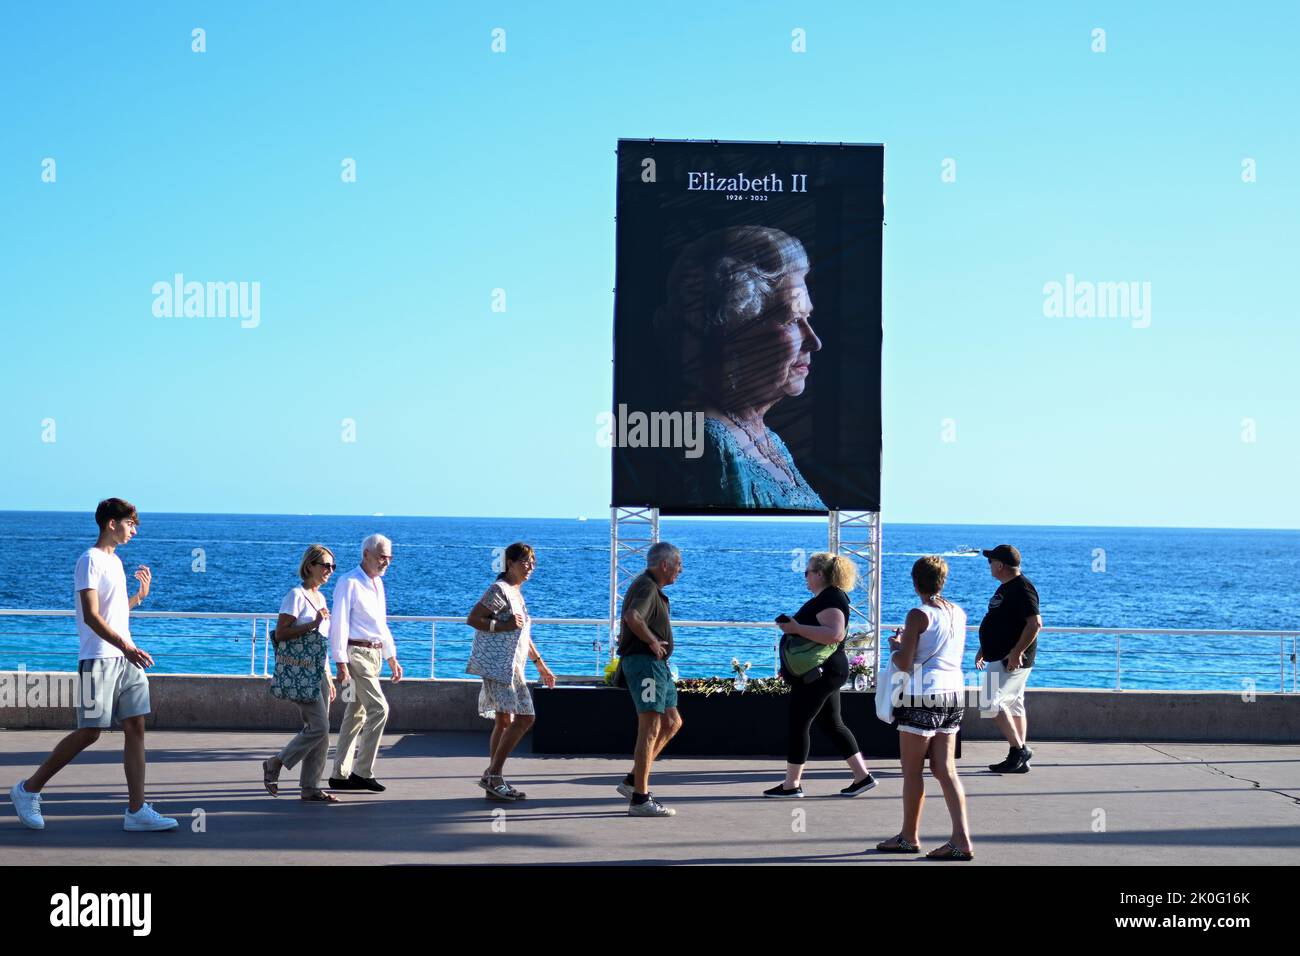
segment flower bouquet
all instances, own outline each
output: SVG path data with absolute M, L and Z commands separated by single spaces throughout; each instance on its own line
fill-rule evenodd
M 871 665 L 865 654 L 859 653 L 850 660 L 850 667 L 849 674 L 855 691 L 866 691 L 873 688 L 874 683 Z

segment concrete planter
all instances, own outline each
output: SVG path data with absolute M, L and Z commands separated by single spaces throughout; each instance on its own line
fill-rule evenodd
M 784 758 L 788 741 L 788 695 L 733 694 L 680 694 L 678 703 L 684 726 L 665 751 L 665 756 L 767 756 Z M 532 736 L 533 752 L 561 754 L 632 754 L 636 727 L 635 711 L 628 690 L 606 687 L 538 688 L 533 691 L 537 717 Z M 873 693 L 843 692 L 841 714 L 868 759 L 896 759 L 898 755 L 898 732 L 875 717 Z M 839 755 L 819 728 L 814 724 L 810 757 L 817 759 L 837 759 Z

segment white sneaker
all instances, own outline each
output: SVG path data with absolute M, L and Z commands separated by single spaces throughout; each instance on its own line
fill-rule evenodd
M 645 817 L 664 817 L 676 815 L 676 810 L 662 805 L 652 796 L 643 804 L 629 803 L 628 816 Z
M 20 781 L 11 788 L 10 795 L 19 818 L 24 825 L 33 829 L 40 830 L 46 827 L 40 810 L 41 798 L 40 793 L 29 793 L 24 787 L 25 781 Z
M 630 800 L 634 793 L 634 787 L 624 782 L 620 782 L 617 786 L 617 792 L 624 797 Z
M 140 810 L 133 813 L 128 809 L 124 815 L 124 831 L 162 831 L 176 829 L 179 825 L 176 819 L 162 816 L 155 811 L 150 803 L 145 803 Z

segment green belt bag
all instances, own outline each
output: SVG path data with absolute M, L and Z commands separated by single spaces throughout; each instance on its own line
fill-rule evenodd
M 814 642 L 798 636 L 788 635 L 783 647 L 782 656 L 786 670 L 795 676 L 800 677 L 825 663 L 841 645 L 837 644 L 830 645 Z

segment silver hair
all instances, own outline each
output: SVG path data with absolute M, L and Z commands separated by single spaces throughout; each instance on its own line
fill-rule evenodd
M 392 549 L 391 540 L 384 535 L 376 533 L 369 536 L 363 541 L 362 546 L 363 555 L 367 551 L 374 551 L 379 545 L 384 544 L 388 545 L 390 553 Z
M 680 555 L 680 549 L 670 543 L 661 541 L 652 545 L 647 553 L 647 568 L 657 567 L 661 562 L 672 559 Z
M 718 333 L 731 334 L 770 313 L 774 297 L 788 273 L 809 268 L 807 254 L 799 240 L 778 229 L 761 226 L 739 226 L 715 231 L 696 240 L 684 249 L 671 271 L 668 281 L 668 300 L 656 318 L 656 325 L 665 332 L 675 321 L 697 333 Z

